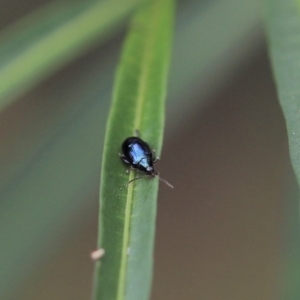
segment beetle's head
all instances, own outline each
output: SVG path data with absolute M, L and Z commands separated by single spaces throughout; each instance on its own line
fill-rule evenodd
M 146 169 L 147 173 L 152 176 L 158 176 L 159 175 L 157 171 L 154 171 L 156 170 L 152 167 L 154 166 L 148 166 Z

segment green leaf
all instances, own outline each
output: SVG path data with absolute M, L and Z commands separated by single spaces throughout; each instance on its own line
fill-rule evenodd
M 299 116 L 300 108 L 300 37 L 300 8 L 294 0 L 267 0 L 267 25 L 270 51 L 279 99 L 286 120 L 289 140 L 291 158 L 295 173 L 300 184 L 300 120 Z
M 132 20 L 129 33 L 124 48 L 116 79 L 112 106 L 108 122 L 103 157 L 100 192 L 99 242 L 97 247 L 105 249 L 105 255 L 96 265 L 94 299 L 122 299 L 139 300 L 148 299 L 150 292 L 152 276 L 153 252 L 158 184 L 158 179 L 143 179 L 126 186 L 127 182 L 136 176 L 135 171 L 126 174 L 126 168 L 118 157 L 122 141 L 129 136 L 135 135 L 135 130 L 140 130 L 141 138 L 149 143 L 159 156 L 162 146 L 167 75 L 171 42 L 174 12 L 174 0 L 153 0 L 139 11 Z
M 119 25 L 121 20 L 130 13 L 140 0 L 130 0 L 126 1 L 95 1 L 83 4 L 73 3 L 65 4 L 55 3 L 38 10 L 12 26 L 0 34 L 0 109 L 4 108 L 18 96 L 36 85 L 66 64 L 80 55 L 98 41 L 105 38 L 113 30 Z
M 270 54 L 272 62 L 279 99 L 284 115 L 286 121 L 291 161 L 299 185 L 300 183 L 300 1 L 288 0 L 268 0 L 265 7 L 266 16 L 267 32 Z M 289 214 L 286 221 L 287 225 L 288 246 L 286 247 L 284 281 L 285 285 L 283 291 L 284 294 L 283 299 L 300 299 L 300 293 L 299 285 L 300 263 L 299 255 L 300 251 L 299 228 L 299 200 L 294 202 L 295 196 L 285 203 Z

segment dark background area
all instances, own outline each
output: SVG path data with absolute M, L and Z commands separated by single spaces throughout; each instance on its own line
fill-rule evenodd
M 175 186 L 174 191 L 161 184 L 159 194 L 153 295 L 152 300 L 169 299 L 212 299 L 216 300 L 251 299 L 280 299 L 282 279 L 283 261 L 282 255 L 284 243 L 284 203 L 287 197 L 286 186 L 287 178 L 293 176 L 289 160 L 286 131 L 282 113 L 277 100 L 265 46 L 263 44 L 255 57 L 248 61 L 243 69 L 235 72 L 228 85 L 194 112 L 188 121 L 181 125 L 175 135 L 167 136 L 161 160 L 157 167 L 163 176 Z M 68 232 L 57 250 L 33 272 L 32 276 L 24 278 L 23 289 L 14 299 L 88 299 L 91 291 L 93 264 L 88 255 L 94 249 L 97 224 L 97 188 L 91 194 L 94 204 L 90 212 L 82 216 L 78 211 L 78 221 L 72 232 Z M 199 97 L 195 88 L 194 99 Z M 167 121 L 167 132 L 171 130 Z

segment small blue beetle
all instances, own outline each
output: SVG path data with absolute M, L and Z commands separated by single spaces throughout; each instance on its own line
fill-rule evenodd
M 154 169 L 153 164 L 157 162 L 159 159 L 157 156 L 153 161 L 153 154 L 148 143 L 144 142 L 141 138 L 137 137 L 129 137 L 122 143 L 122 154 L 120 154 L 120 157 L 124 163 L 130 165 L 132 169 L 135 169 L 142 172 L 146 174 L 145 176 L 137 177 L 129 181 L 127 185 L 136 180 L 149 176 L 156 177 L 170 187 L 173 188 L 173 186 L 168 182 L 160 177 L 158 172 Z

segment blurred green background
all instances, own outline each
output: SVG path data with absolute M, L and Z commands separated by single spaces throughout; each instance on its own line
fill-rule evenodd
M 287 207 L 288 199 L 297 199 L 297 188 L 289 159 L 285 123 L 277 100 L 268 58 L 260 13 L 259 1 L 190 0 L 179 1 L 170 74 L 164 149 L 157 167 L 163 176 L 176 187 L 173 191 L 161 185 L 159 197 L 152 300 L 201 299 L 219 300 L 262 299 L 281 299 L 284 283 L 286 249 L 288 245 L 288 220 L 295 218 L 296 212 Z M 90 299 L 94 264 L 88 255 L 96 248 L 99 181 L 103 140 L 115 71 L 119 58 L 126 25 L 126 19 L 101 42 L 96 39 L 77 59 L 59 69 L 33 88 L 20 94 L 0 114 L 0 161 L 0 300 L 17 299 L 69 300 Z M 28 13 L 41 6 L 48 1 L 0 1 L 0 25 L 3 30 Z M 6 44 L 0 44 L 0 51 Z

